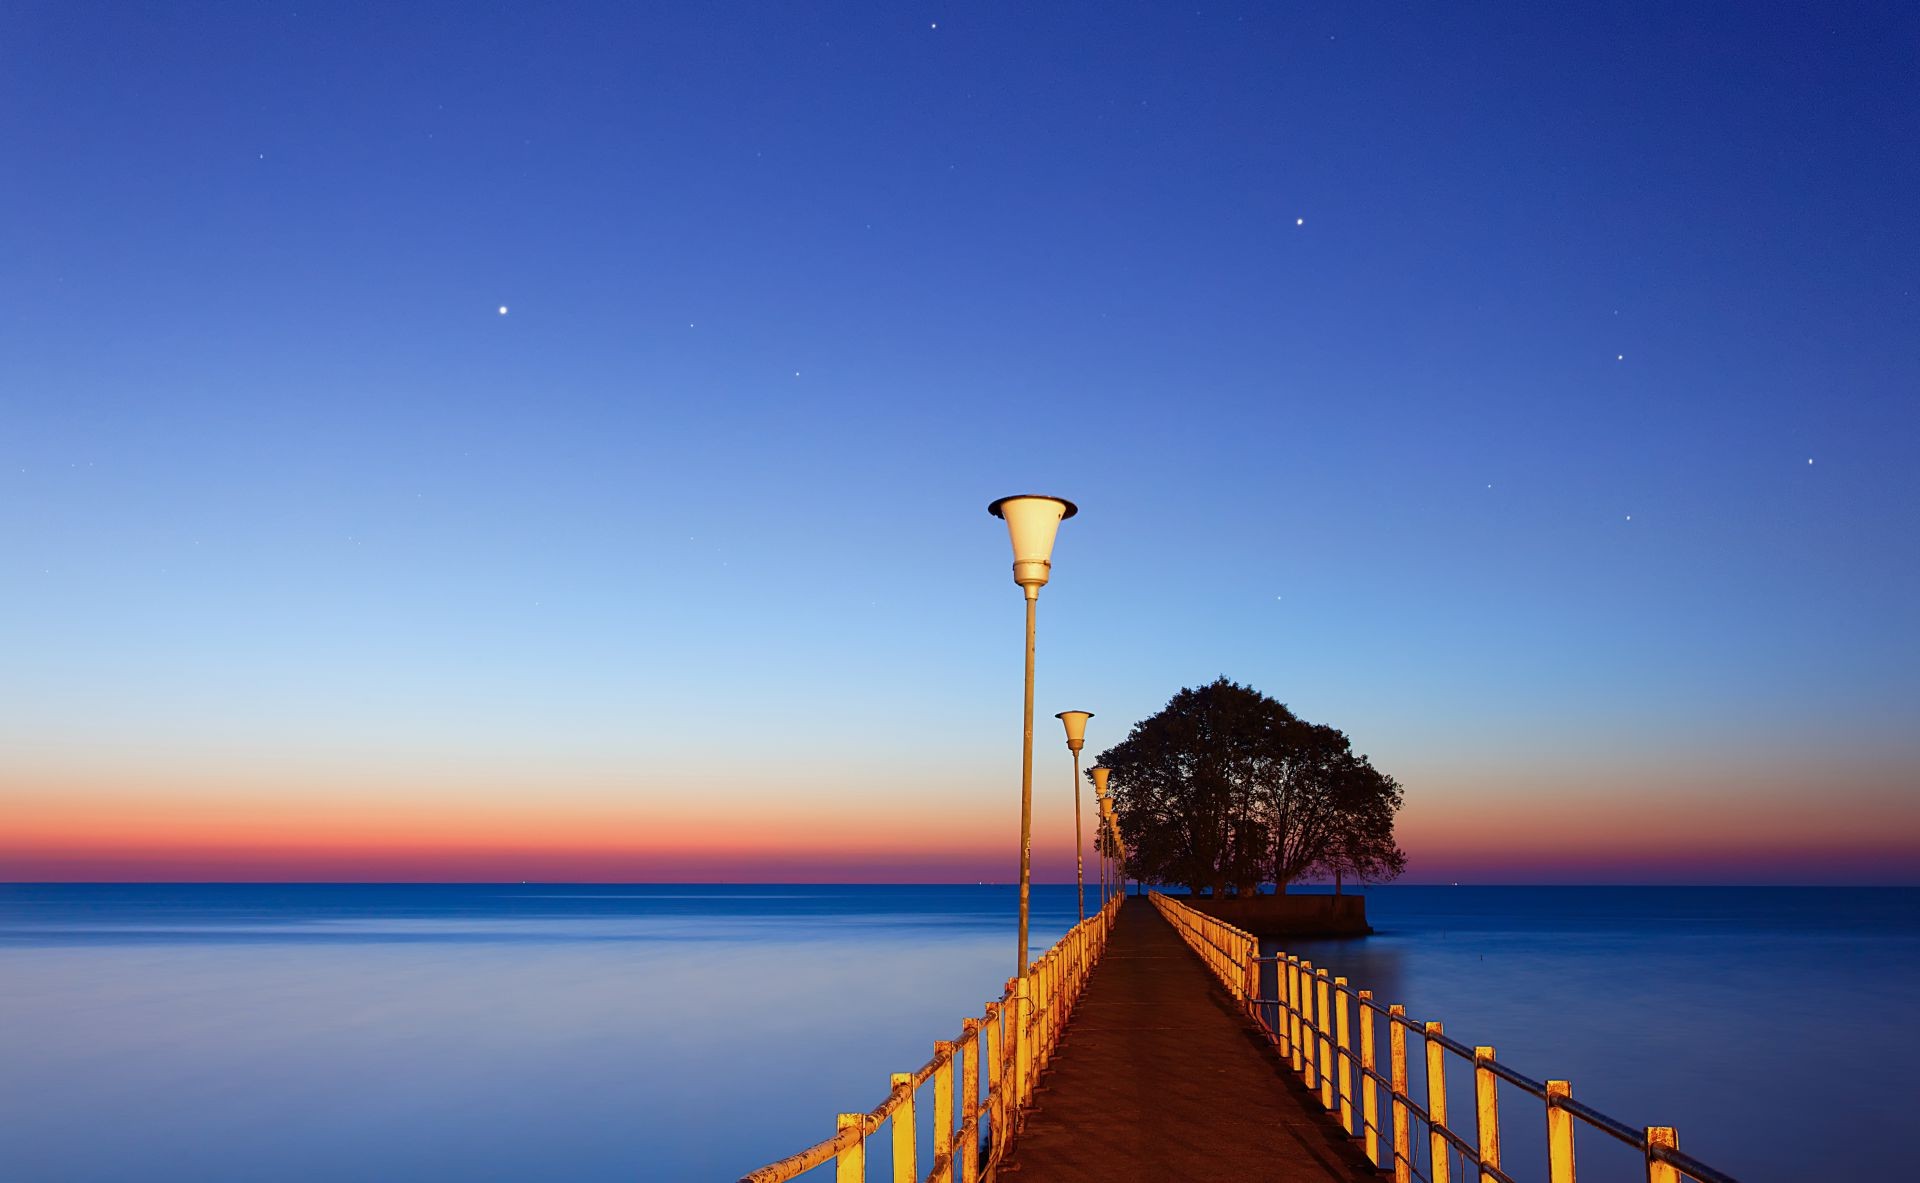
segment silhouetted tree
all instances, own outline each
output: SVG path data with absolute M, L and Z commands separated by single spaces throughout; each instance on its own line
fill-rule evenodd
M 1352 755 L 1334 771 L 1332 800 L 1333 810 L 1322 853 L 1311 868 L 1333 876 L 1336 895 L 1341 893 L 1344 878 L 1351 877 L 1363 883 L 1393 879 L 1404 871 L 1405 855 L 1393 839 L 1394 818 L 1403 801 L 1403 791 L 1397 781 L 1374 768 L 1364 755 Z
M 1129 853 L 1126 872 L 1134 878 L 1223 894 L 1229 885 L 1246 894 L 1270 878 L 1284 891 L 1289 883 L 1333 857 L 1340 861 L 1340 874 L 1388 876 L 1404 859 L 1392 844 L 1392 818 L 1400 803 L 1400 787 L 1352 752 L 1346 736 L 1334 728 L 1306 723 L 1276 700 L 1223 677 L 1208 685 L 1180 690 L 1161 712 L 1135 725 L 1125 740 L 1100 755 L 1098 762 L 1112 770 L 1109 783 Z

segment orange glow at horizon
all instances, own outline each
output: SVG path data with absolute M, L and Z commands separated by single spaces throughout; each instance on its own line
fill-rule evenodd
M 581 777 L 539 786 L 522 777 L 410 776 L 389 784 L 333 766 L 276 774 L 265 792 L 258 769 L 192 779 L 176 768 L 41 769 L 28 783 L 0 781 L 0 881 L 149 879 L 1007 882 L 1014 878 L 1018 797 L 986 788 L 991 778 L 902 791 L 868 777 L 779 783 L 734 769 L 709 770 L 686 790 Z M 1492 777 L 1457 768 L 1413 769 L 1399 836 L 1410 857 L 1407 882 L 1689 879 L 1908 881 L 1920 879 L 1920 808 L 1899 769 L 1849 768 L 1821 795 L 1786 790 L 1811 775 L 1804 769 L 1706 770 L 1668 763 L 1661 768 L 1592 767 L 1551 780 L 1514 771 Z M 1036 799 L 1035 880 L 1072 881 L 1072 814 L 1064 783 Z

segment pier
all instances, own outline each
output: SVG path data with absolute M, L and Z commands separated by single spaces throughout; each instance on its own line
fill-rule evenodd
M 1146 899 L 1134 898 L 1123 905 L 1105 954 L 1076 1008 L 1062 1052 L 1043 1079 L 1006 1167 L 1020 1179 L 1065 1183 L 1111 1183 L 1115 1180 L 1377 1180 L 1378 1173 L 1285 1072 L 1283 1063 L 1172 926 Z
M 1013 1183 L 1099 1183 L 1256 1180 L 1283 1183 L 1392 1179 L 1397 1183 L 1513 1183 L 1502 1154 L 1502 1121 L 1525 1120 L 1544 1130 L 1543 1148 L 1520 1177 L 1576 1183 L 1576 1133 L 1594 1150 L 1613 1152 L 1607 1176 L 1617 1178 L 1623 1150 L 1647 1183 L 1738 1183 L 1682 1151 L 1670 1127 L 1632 1127 L 1575 1100 L 1567 1080 L 1535 1081 L 1496 1059 L 1494 1047 L 1459 1044 L 1435 1021 L 1422 1021 L 1294 955 L 1262 955 L 1256 937 L 1162 894 L 1145 898 L 1114 896 L 1044 954 L 1030 969 L 915 1072 L 894 1073 L 886 1098 L 871 1111 L 839 1114 L 833 1133 L 813 1146 L 742 1177 L 741 1183 L 783 1183 L 832 1164 L 834 1183 Z

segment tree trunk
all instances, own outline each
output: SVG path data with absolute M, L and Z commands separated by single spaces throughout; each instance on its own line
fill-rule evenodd
M 1342 895 L 1342 874 L 1340 869 L 1335 868 L 1335 896 Z

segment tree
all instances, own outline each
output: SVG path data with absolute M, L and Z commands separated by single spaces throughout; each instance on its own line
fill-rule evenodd
M 1340 894 L 1344 878 L 1351 877 L 1363 883 L 1396 878 L 1405 868 L 1405 855 L 1393 839 L 1394 818 L 1403 801 L 1403 791 L 1397 781 L 1374 768 L 1364 755 L 1353 755 L 1336 769 L 1333 784 L 1333 814 L 1323 850 L 1312 868 L 1333 876 L 1336 894 Z
M 1111 770 L 1109 784 L 1129 853 L 1127 872 L 1138 880 L 1185 885 L 1197 895 L 1204 886 L 1219 896 L 1230 886 L 1249 894 L 1270 878 L 1284 891 L 1289 883 L 1333 857 L 1340 859 L 1340 872 L 1385 876 L 1404 859 L 1392 845 L 1392 818 L 1400 803 L 1399 787 L 1352 752 L 1346 736 L 1334 728 L 1306 723 L 1275 699 L 1222 677 L 1207 685 L 1179 690 L 1161 712 L 1135 725 L 1125 740 L 1100 755 L 1099 762 Z

